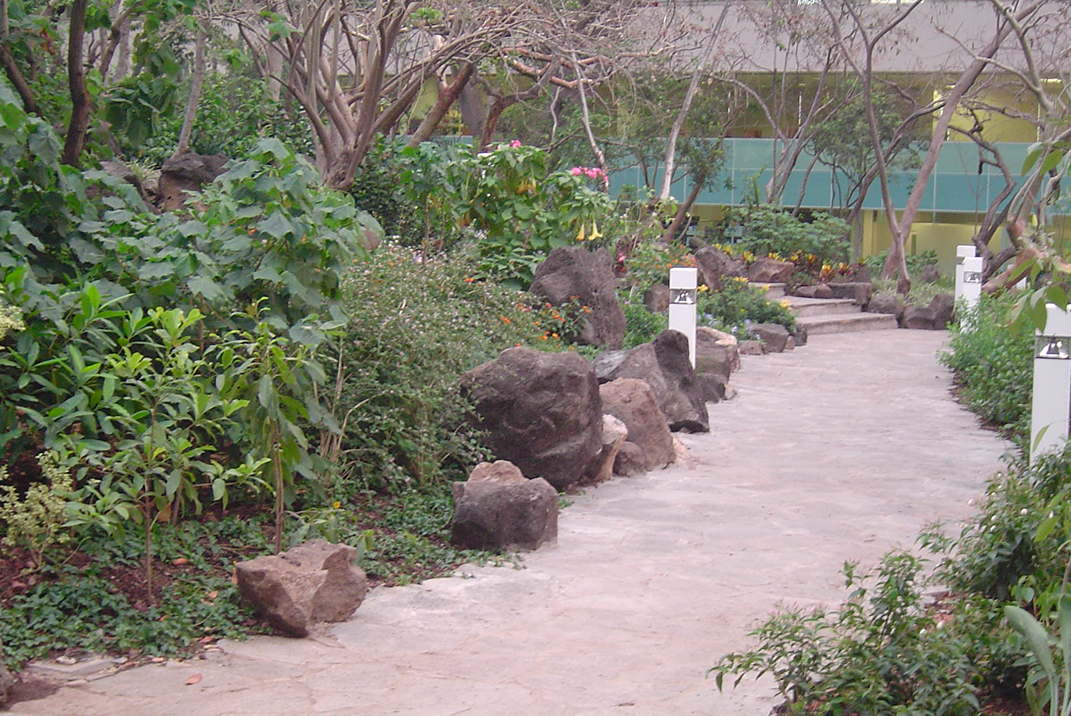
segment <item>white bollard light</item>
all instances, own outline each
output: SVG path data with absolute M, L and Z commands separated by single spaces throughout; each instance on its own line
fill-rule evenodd
M 982 289 L 983 267 L 983 259 L 979 257 L 965 257 L 962 262 L 962 271 L 957 270 L 957 274 L 962 274 L 962 297 L 968 308 L 975 308 L 980 298 Z
M 1045 330 L 1036 334 L 1032 403 L 1030 455 L 1031 463 L 1039 455 L 1063 445 L 1068 436 L 1069 419 L 1071 419 L 1071 314 L 1052 304 L 1048 304 Z
M 697 268 L 670 268 L 670 302 L 668 314 L 668 325 L 669 329 L 678 331 L 687 337 L 689 345 L 689 357 L 694 369 L 696 354 L 696 330 L 697 308 L 696 304 L 697 284 Z
M 957 262 L 955 272 L 955 292 L 954 296 L 957 303 L 963 296 L 964 259 L 971 258 L 976 257 L 976 247 L 973 245 L 958 245 L 956 254 L 957 258 Z

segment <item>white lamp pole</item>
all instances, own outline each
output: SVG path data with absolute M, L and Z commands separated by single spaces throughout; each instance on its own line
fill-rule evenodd
M 962 260 L 961 269 L 957 266 L 957 277 L 962 274 L 962 297 L 969 309 L 976 306 L 981 296 L 983 271 L 983 259 L 979 257 L 967 257 Z
M 1071 314 L 1052 304 L 1048 304 L 1046 325 L 1043 333 L 1038 331 L 1036 335 L 1032 402 L 1030 455 L 1031 463 L 1039 455 L 1063 445 L 1068 436 L 1069 419 L 1071 419 Z
M 689 356 L 691 364 L 695 367 L 696 347 L 696 331 L 697 309 L 696 303 L 697 285 L 697 268 L 670 268 L 670 303 L 668 313 L 668 329 L 679 331 L 687 337 L 689 345 Z
M 965 258 L 976 258 L 976 247 L 973 245 L 958 245 L 956 254 L 957 258 L 957 262 L 955 272 L 955 299 L 957 301 L 964 296 L 964 274 L 965 270 L 964 263 Z

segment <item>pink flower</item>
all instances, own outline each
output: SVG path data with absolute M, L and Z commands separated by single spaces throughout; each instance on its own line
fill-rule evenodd
M 584 173 L 584 169 L 580 167 L 573 167 L 571 171 L 572 175 L 575 176 L 579 176 Z
M 518 148 L 522 146 L 522 142 L 519 140 L 514 140 L 510 142 L 509 146 L 512 148 Z

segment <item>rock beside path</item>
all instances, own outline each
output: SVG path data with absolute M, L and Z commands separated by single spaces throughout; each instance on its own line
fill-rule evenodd
M 617 454 L 628 437 L 628 430 L 624 422 L 610 414 L 603 414 L 602 449 L 589 471 L 587 482 L 597 483 L 609 480 L 613 474 L 613 469 Z
M 791 262 L 772 259 L 767 257 L 758 259 L 752 263 L 748 270 L 748 280 L 752 283 L 784 283 L 788 281 L 795 269 L 795 265 Z
M 477 427 L 487 432 L 484 442 L 497 458 L 510 461 L 526 476 L 544 478 L 556 489 L 563 489 L 583 479 L 602 447 L 602 408 L 597 380 L 592 365 L 575 353 L 545 353 L 517 346 L 502 352 L 499 357 L 464 374 L 461 383 L 462 392 L 474 406 Z
M 687 338 L 677 331 L 667 330 L 658 335 L 653 342 L 641 345 L 622 354 L 615 354 L 612 361 L 608 359 L 599 369 L 599 379 L 603 381 L 631 378 L 645 381 L 650 387 L 660 410 L 664 415 L 671 431 L 688 430 L 694 432 L 705 432 L 709 430 L 709 420 L 703 390 L 691 365 Z
M 674 457 L 672 434 L 669 429 L 665 416 L 660 409 L 650 386 L 642 379 L 622 378 L 600 386 L 603 408 L 606 413 L 621 421 L 627 429 L 627 445 L 632 444 L 641 451 L 638 455 L 630 447 L 629 454 L 622 458 L 620 454 L 614 458 L 626 465 L 625 472 L 631 472 L 637 464 L 636 472 L 665 467 L 672 462 Z M 615 467 L 615 473 L 622 473 Z
M 347 620 L 362 602 L 367 591 L 367 580 L 363 571 L 353 563 L 358 557 L 357 550 L 346 545 L 332 544 L 324 540 L 312 540 L 278 555 L 260 557 L 236 564 L 235 568 L 239 593 L 274 627 L 288 635 L 296 637 L 306 636 L 313 624 L 320 622 L 338 622 Z
M 937 294 L 927 306 L 908 306 L 904 311 L 901 323 L 901 327 L 909 329 L 934 330 L 944 330 L 952 320 L 954 305 L 954 298 L 948 294 Z
M 543 478 L 526 479 L 522 472 L 507 461 L 498 461 L 491 465 L 483 463 L 474 470 L 468 481 L 453 483 L 455 511 L 451 524 L 451 542 L 464 548 L 497 551 L 517 549 L 534 550 L 545 544 L 557 542 L 558 492 Z

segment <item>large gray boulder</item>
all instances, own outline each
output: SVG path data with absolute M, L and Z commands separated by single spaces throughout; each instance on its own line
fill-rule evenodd
M 592 311 L 585 319 L 576 340 L 583 344 L 614 349 L 621 349 L 625 332 L 625 317 L 616 295 L 616 281 L 610 256 L 605 249 L 591 252 L 582 247 L 559 247 L 552 250 L 545 261 L 537 269 L 529 292 L 544 298 L 555 306 L 561 306 L 575 299 Z
M 630 464 L 639 462 L 642 470 L 661 468 L 673 462 L 675 456 L 672 437 L 665 416 L 658 405 L 651 387 L 643 380 L 631 378 L 621 378 L 600 386 L 604 412 L 623 422 L 627 430 L 628 442 L 642 449 L 642 455 L 637 460 L 634 454 L 623 459 Z
M 768 353 L 779 353 L 784 351 L 789 347 L 790 334 L 788 330 L 782 325 L 774 323 L 760 323 L 750 325 L 749 330 L 762 341 Z
M 671 430 L 686 430 L 694 432 L 705 432 L 709 430 L 709 420 L 702 388 L 697 379 L 690 360 L 687 337 L 677 331 L 667 330 L 658 335 L 653 342 L 641 345 L 628 351 L 619 364 L 608 376 L 611 381 L 620 378 L 633 378 L 644 380 L 650 386 Z
M 904 310 L 901 327 L 909 329 L 934 330 L 944 330 L 952 319 L 954 304 L 954 298 L 948 294 L 937 294 L 927 306 L 909 306 Z
M 167 211 L 174 211 L 182 207 L 189 198 L 189 192 L 199 192 L 205 185 L 210 184 L 224 172 L 229 159 L 222 155 L 203 155 L 190 152 L 172 157 L 165 161 L 161 168 L 158 191 L 160 208 Z
M 350 546 L 332 544 L 323 540 L 312 540 L 278 555 L 260 557 L 235 565 L 239 593 L 273 626 L 289 636 L 305 637 L 314 623 L 346 621 L 361 603 L 367 591 L 367 580 L 363 571 L 354 563 L 358 556 L 357 550 Z
M 766 257 L 758 259 L 752 263 L 748 270 L 748 281 L 754 283 L 786 283 L 796 267 L 792 262 L 776 260 Z
M 556 490 L 543 478 L 526 479 L 520 470 L 507 461 L 496 461 L 493 465 L 481 464 L 473 471 L 468 481 L 453 483 L 455 511 L 451 524 L 451 542 L 464 548 L 496 551 L 517 549 L 534 550 L 545 544 L 557 542 L 558 495 Z
M 707 285 L 711 290 L 720 291 L 723 287 L 723 277 L 745 277 L 745 271 L 742 263 L 723 251 L 712 247 L 704 247 L 695 252 L 696 267 L 698 272 L 699 283 Z
M 462 393 L 473 405 L 477 427 L 485 431 L 484 442 L 497 458 L 512 462 L 528 477 L 544 477 L 555 488 L 561 490 L 582 479 L 601 450 L 602 408 L 597 380 L 592 366 L 575 352 L 546 353 L 519 347 L 506 350 L 499 357 L 464 374 L 461 383 Z
M 872 313 L 894 315 L 899 323 L 903 319 L 905 308 L 901 300 L 897 295 L 889 293 L 877 293 L 866 306 L 866 311 Z
M 733 370 L 739 368 L 740 363 L 739 352 L 735 337 L 730 336 L 732 343 L 723 339 L 714 330 L 704 327 L 698 327 L 696 333 L 696 363 L 695 370 L 696 374 L 716 373 L 728 380 Z

